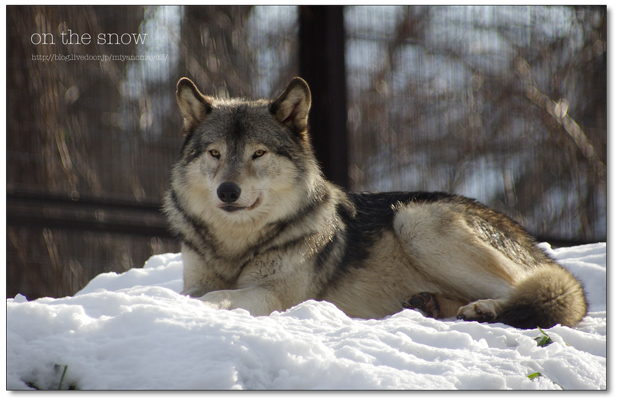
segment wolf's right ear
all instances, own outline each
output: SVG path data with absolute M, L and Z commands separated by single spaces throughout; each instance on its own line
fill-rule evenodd
M 303 79 L 296 77 L 289 83 L 287 87 L 282 93 L 271 105 L 270 110 L 276 119 L 291 129 L 296 133 L 301 134 L 306 134 L 308 127 L 308 118 L 311 102 L 311 93 L 308 85 Z
M 181 78 L 177 84 L 177 88 L 176 95 L 178 104 L 182 115 L 184 119 L 184 129 L 187 131 L 199 124 L 211 110 L 212 98 L 202 95 L 193 82 L 187 78 Z

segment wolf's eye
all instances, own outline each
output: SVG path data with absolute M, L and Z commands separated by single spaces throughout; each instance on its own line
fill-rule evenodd
M 213 149 L 209 151 L 209 154 L 214 157 L 219 159 L 220 155 L 220 152 L 217 150 Z
M 255 159 L 263 156 L 267 153 L 266 152 L 265 150 L 257 150 L 253 155 L 253 159 Z

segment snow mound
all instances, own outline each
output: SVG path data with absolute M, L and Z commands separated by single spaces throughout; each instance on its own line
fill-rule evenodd
M 380 320 L 351 319 L 329 302 L 306 301 L 284 312 L 254 318 L 245 310 L 222 311 L 208 308 L 199 301 L 177 294 L 182 288 L 182 262 L 180 254 L 165 254 L 151 257 L 141 269 L 133 269 L 121 274 L 112 273 L 100 274 L 75 296 L 56 299 L 44 298 L 29 302 L 21 295 L 7 301 L 7 389 L 156 390 L 234 389 L 321 390 L 360 389 L 439 390 L 465 389 L 470 390 L 606 390 L 606 243 L 551 250 L 548 244 L 541 247 L 583 281 L 590 304 L 588 316 L 575 328 L 556 326 L 545 331 L 554 343 L 544 347 L 537 346 L 538 330 L 520 330 L 501 324 L 483 324 L 452 319 L 441 321 L 426 318 L 416 311 L 406 310 Z

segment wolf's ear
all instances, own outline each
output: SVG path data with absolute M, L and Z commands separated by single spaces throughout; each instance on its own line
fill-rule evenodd
M 193 82 L 187 78 L 181 78 L 177 84 L 177 89 L 176 93 L 177 101 L 184 119 L 184 129 L 187 131 L 199 124 L 211 110 L 212 98 L 202 95 Z
M 291 129 L 296 133 L 302 134 L 306 132 L 308 127 L 308 118 L 311 102 L 311 93 L 308 85 L 303 79 L 296 77 L 289 83 L 287 87 L 271 105 L 270 110 L 276 119 Z

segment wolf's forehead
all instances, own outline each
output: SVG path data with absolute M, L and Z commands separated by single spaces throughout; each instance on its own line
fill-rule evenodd
M 203 137 L 212 142 L 222 142 L 238 144 L 255 143 L 264 143 L 281 142 L 287 138 L 279 125 L 268 109 L 268 105 L 264 104 L 248 103 L 239 103 L 235 104 L 216 105 L 201 126 L 200 131 Z

